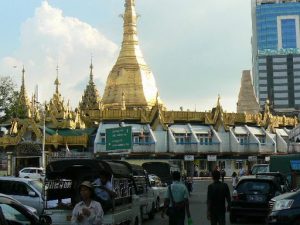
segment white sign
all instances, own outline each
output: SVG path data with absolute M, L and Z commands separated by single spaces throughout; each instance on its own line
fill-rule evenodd
M 253 161 L 251 162 L 257 161 L 257 156 L 248 156 L 248 161 Z
M 217 161 L 217 156 L 215 155 L 207 155 L 207 161 Z
M 265 161 L 268 162 L 270 161 L 270 156 L 265 156 Z
M 194 155 L 185 155 L 184 158 L 185 161 L 194 161 Z

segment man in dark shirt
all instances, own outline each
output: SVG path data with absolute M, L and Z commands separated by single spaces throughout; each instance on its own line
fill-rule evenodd
M 230 192 L 227 184 L 219 181 L 220 177 L 220 173 L 217 169 L 212 172 L 212 177 L 214 181 L 213 183 L 208 186 L 207 197 L 207 219 L 211 221 L 211 225 L 225 225 L 225 211 L 226 213 L 225 198 L 227 201 L 227 209 L 229 212 L 231 201 Z

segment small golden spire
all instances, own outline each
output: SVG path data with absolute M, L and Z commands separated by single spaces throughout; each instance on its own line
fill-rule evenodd
M 57 74 L 57 75 L 56 79 L 54 83 L 56 86 L 56 92 L 58 95 L 59 91 L 59 86 L 61 83 L 59 81 L 58 77 L 59 69 L 58 64 L 56 68 Z
M 93 64 L 92 57 L 91 55 L 91 59 L 90 70 L 90 83 L 93 82 Z

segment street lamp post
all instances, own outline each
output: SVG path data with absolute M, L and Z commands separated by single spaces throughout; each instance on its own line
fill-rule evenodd
M 45 158 L 45 112 L 43 109 L 43 133 L 42 148 L 42 166 L 44 170 L 46 165 Z
M 42 143 L 42 167 L 44 170 L 46 165 L 45 150 L 45 119 L 46 115 L 45 110 L 45 106 L 43 106 L 40 102 L 37 101 L 35 102 L 39 105 L 40 109 L 41 113 L 42 111 L 43 121 L 43 128 Z

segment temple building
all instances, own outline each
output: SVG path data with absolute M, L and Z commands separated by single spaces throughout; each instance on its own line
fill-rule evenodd
M 205 173 L 218 165 L 224 167 L 227 174 L 256 162 L 265 161 L 265 157 L 274 154 L 288 154 L 289 133 L 298 123 L 298 119 L 294 117 L 276 116 L 271 113 L 269 101 L 266 101 L 262 112 L 258 112 L 249 71 L 243 71 L 242 86 L 239 97 L 237 114 L 223 111 L 220 95 L 216 101 L 215 107 L 204 112 L 192 111 L 175 111 L 166 109 L 159 95 L 154 76 L 150 68 L 145 61 L 139 45 L 137 33 L 137 15 L 135 9 L 135 0 L 125 0 L 125 7 L 123 31 L 123 40 L 120 52 L 116 62 L 108 76 L 102 98 L 94 82 L 93 66 L 92 61 L 90 67 L 90 78 L 77 109 L 72 110 L 62 97 L 59 90 L 60 84 L 57 72 L 53 97 L 43 105 L 38 104 L 33 96 L 31 103 L 26 96 L 24 70 L 20 94 L 20 98 L 17 116 L 2 126 L 8 130 L 0 138 L 1 155 L 5 156 L 7 173 L 12 174 L 21 166 L 41 164 L 41 152 L 44 147 L 47 154 L 46 161 L 55 160 L 56 157 L 79 157 L 122 158 L 138 162 L 142 159 L 155 160 L 174 160 L 186 166 L 186 170 L 191 173 L 196 167 L 200 172 Z M 120 150 L 110 151 L 106 147 L 107 141 L 106 132 L 108 128 L 124 127 L 130 126 L 132 130 L 132 148 L 124 152 Z M 25 154 L 22 146 L 26 144 L 30 150 L 35 146 L 35 150 Z M 30 161 L 24 156 L 35 155 L 35 161 Z M 192 161 L 184 163 L 185 157 Z

